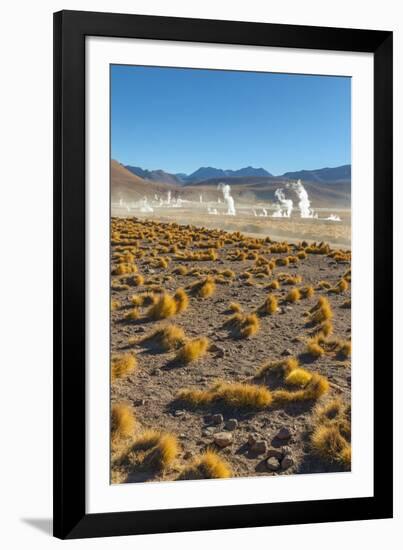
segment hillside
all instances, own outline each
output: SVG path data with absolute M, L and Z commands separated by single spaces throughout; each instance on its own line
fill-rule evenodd
M 118 202 L 120 199 L 133 201 L 137 201 L 143 198 L 144 196 L 151 197 L 156 193 L 166 193 L 171 187 L 164 183 L 147 181 L 140 177 L 132 173 L 117 161 L 111 159 L 111 192 L 112 202 Z

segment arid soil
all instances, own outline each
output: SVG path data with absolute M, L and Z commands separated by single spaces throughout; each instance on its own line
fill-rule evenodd
M 179 477 L 183 468 L 205 449 L 214 449 L 229 465 L 234 476 L 284 475 L 348 470 L 350 464 L 314 451 L 311 444 L 311 436 L 315 427 L 317 406 L 338 397 L 348 409 L 350 402 L 351 378 L 350 358 L 328 350 L 318 358 L 307 351 L 307 342 L 316 329 L 310 321 L 309 311 L 322 295 L 328 300 L 332 311 L 333 338 L 346 342 L 351 340 L 350 283 L 346 289 L 334 291 L 341 279 L 349 281 L 350 258 L 344 251 L 341 255 L 320 245 L 309 248 L 308 243 L 289 244 L 286 252 L 275 253 L 275 243 L 268 239 L 253 239 L 212 230 L 132 219 L 112 218 L 111 355 L 134 354 L 139 366 L 126 376 L 115 378 L 111 384 L 111 403 L 127 403 L 134 411 L 137 431 L 152 428 L 175 435 L 179 443 L 179 453 L 166 468 L 158 469 L 134 463 L 119 469 L 116 453 L 112 452 L 112 481 L 123 482 L 173 480 Z M 207 389 L 217 380 L 262 385 L 272 390 L 287 388 L 283 378 L 270 374 L 256 379 L 257 369 L 267 361 L 283 360 L 292 357 L 297 358 L 301 367 L 311 373 L 318 373 L 330 382 L 329 390 L 319 398 L 273 404 L 267 408 L 233 407 L 220 400 L 199 407 L 177 399 L 177 392 L 183 388 Z M 183 328 L 188 338 L 208 337 L 209 348 L 204 356 L 185 365 L 174 361 L 177 351 L 163 351 L 143 337 L 168 324 L 174 324 Z M 157 297 L 161 291 L 173 294 L 179 288 L 184 288 L 190 297 L 187 310 L 168 318 L 154 321 L 147 313 L 149 306 L 138 307 L 138 318 L 126 319 L 127 314 L 133 310 L 132 296 L 152 290 Z M 277 298 L 278 310 L 270 315 L 258 314 L 260 327 L 256 334 L 243 338 L 238 337 L 228 325 L 230 302 L 238 302 L 245 313 L 258 312 L 269 293 Z M 214 294 L 204 298 L 195 296 L 190 286 L 208 275 L 215 279 Z M 266 460 L 277 450 L 291 458 L 287 466 L 270 470 Z M 286 301 L 287 293 L 295 288 L 314 288 L 313 296 L 292 302 Z M 278 258 L 294 257 L 304 249 L 307 256 L 287 265 L 273 265 Z M 214 440 L 215 434 L 231 433 L 231 443 L 222 449 Z M 214 250 L 210 260 L 190 259 L 190 253 L 205 254 Z M 285 284 L 286 275 L 301 277 L 301 283 Z M 253 447 L 253 438 L 265 442 L 261 452 Z M 267 289 L 273 279 L 281 281 L 279 289 Z M 174 272 L 179 265 L 188 269 L 186 276 Z M 129 268 L 116 269 L 122 263 L 135 266 L 131 274 Z M 134 277 L 139 274 L 145 278 L 138 287 Z M 245 259 L 233 259 L 241 250 L 247 255 Z M 283 427 L 290 433 L 283 430 L 284 440 L 277 437 Z M 126 441 L 123 450 L 131 444 Z

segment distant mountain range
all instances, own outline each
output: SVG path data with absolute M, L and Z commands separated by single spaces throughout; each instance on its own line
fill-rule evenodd
M 172 174 L 160 169 L 156 170 L 147 170 L 140 167 L 128 165 L 124 167 L 133 174 L 140 177 L 145 180 L 176 185 L 190 185 L 222 178 L 263 178 L 274 177 L 272 174 L 263 168 L 255 168 L 250 166 L 237 170 L 225 169 L 227 170 L 210 167 L 201 167 L 191 174 L 180 173 Z M 347 181 L 351 181 L 351 165 L 344 165 L 339 167 L 329 168 L 324 168 L 312 170 L 302 170 L 294 172 L 288 172 L 276 177 L 288 179 L 300 179 L 306 181 L 329 183 Z
M 287 183 L 291 180 L 300 179 L 304 181 L 304 186 L 309 194 L 313 207 L 350 208 L 351 184 L 350 178 L 351 166 L 347 166 L 309 171 L 290 172 L 281 176 L 241 175 L 245 171 L 256 170 L 260 173 L 261 169 L 247 168 L 238 171 L 203 168 L 190 175 L 182 174 L 170 174 L 160 170 L 149 171 L 134 167 L 126 167 L 112 159 L 111 164 L 111 182 L 112 202 L 123 200 L 137 201 L 146 197 L 151 200 L 161 196 L 166 196 L 169 190 L 173 198 L 180 197 L 194 201 L 199 201 L 200 195 L 207 201 L 212 200 L 217 201 L 222 192 L 217 190 L 218 183 L 223 182 L 228 183 L 231 187 L 231 193 L 237 203 L 250 204 L 256 201 L 267 201 L 276 202 L 275 190 L 280 187 L 284 189 L 286 197 L 295 200 L 295 194 L 287 188 Z M 199 179 L 214 174 L 205 170 L 213 170 L 217 177 L 211 177 L 207 180 Z M 183 181 L 193 176 L 195 181 Z M 227 176 L 225 172 L 232 174 Z

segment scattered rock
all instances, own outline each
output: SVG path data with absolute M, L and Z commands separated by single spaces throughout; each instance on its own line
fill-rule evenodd
M 251 451 L 257 454 L 262 454 L 267 452 L 267 445 L 266 441 L 262 440 L 257 440 L 251 447 Z
M 212 436 L 214 433 L 214 428 L 210 427 L 207 427 L 209 428 L 205 428 L 202 432 L 202 435 L 205 436 Z
M 219 358 L 223 358 L 225 356 L 226 350 L 222 347 L 216 344 L 214 344 L 210 347 L 211 351 L 215 352 L 217 357 Z
M 174 416 L 177 417 L 179 417 L 185 415 L 185 411 L 183 410 L 175 410 L 174 412 Z
M 238 426 L 238 420 L 236 419 L 230 419 L 226 422 L 225 427 L 226 429 L 230 431 L 231 431 L 235 430 Z
M 286 456 L 282 459 L 281 464 L 281 468 L 284 470 L 290 468 L 294 463 L 293 459 L 289 456 Z
M 293 309 L 293 307 L 291 306 L 285 306 L 285 310 L 288 311 L 292 311 Z
M 279 461 L 283 459 L 283 454 L 280 450 L 274 449 L 269 449 L 267 452 L 267 459 L 271 458 L 275 458 Z
M 215 434 L 214 435 L 214 443 L 221 448 L 224 448 L 232 444 L 233 438 L 231 433 L 225 432 L 220 432 Z
M 135 406 L 142 406 L 146 404 L 146 400 L 144 399 L 139 400 L 135 401 Z
M 280 466 L 280 463 L 278 459 L 274 457 L 271 457 L 266 460 L 266 465 L 268 469 L 272 471 L 275 471 L 279 470 Z
M 157 376 L 161 374 L 161 369 L 157 368 L 155 369 L 151 372 L 152 377 L 153 376 Z
M 285 457 L 291 455 L 292 452 L 291 447 L 287 446 L 283 446 L 281 449 L 281 450 L 283 457 Z
M 146 332 L 146 328 L 142 326 L 139 326 L 136 331 L 136 333 L 142 333 Z
M 248 439 L 248 443 L 251 447 L 252 446 L 258 441 L 260 437 L 259 434 L 255 433 L 251 433 L 253 434 L 249 434 Z
M 276 438 L 282 440 L 286 440 L 290 439 L 291 435 L 290 431 L 286 428 L 282 427 L 276 435 Z
M 293 355 L 292 351 L 289 349 L 285 349 L 281 354 L 281 356 L 289 356 Z
M 185 460 L 189 459 L 193 457 L 193 453 L 190 451 L 186 451 L 183 456 L 183 457 Z
M 218 425 L 222 423 L 224 419 L 222 414 L 213 414 L 211 418 L 211 423 L 215 425 Z

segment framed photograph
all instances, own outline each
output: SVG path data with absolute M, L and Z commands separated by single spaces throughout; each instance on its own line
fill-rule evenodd
M 54 14 L 54 354 L 54 536 L 72 538 L 385 518 L 392 517 L 392 32 L 116 14 L 64 11 Z

